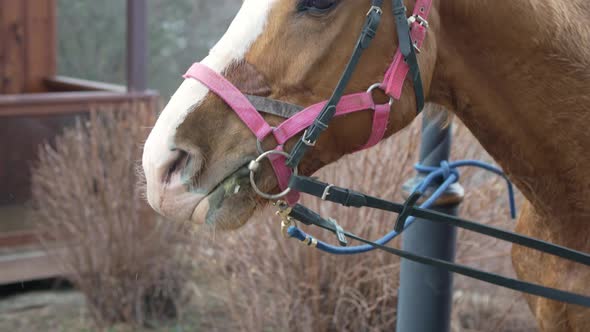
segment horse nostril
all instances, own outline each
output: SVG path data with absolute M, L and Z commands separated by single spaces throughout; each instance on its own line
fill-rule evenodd
M 190 161 L 190 156 L 186 151 L 180 150 L 174 150 L 177 155 L 176 159 L 171 163 L 167 171 L 165 178 L 165 182 L 169 183 L 173 174 L 182 170 L 187 167 Z

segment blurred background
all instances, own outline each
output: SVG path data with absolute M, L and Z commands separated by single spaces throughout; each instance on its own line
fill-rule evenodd
M 149 63 L 147 76 L 150 88 L 157 90 L 165 100 L 175 91 L 181 81 L 181 76 L 192 63 L 205 57 L 210 49 L 223 34 L 243 1 L 233 0 L 201 1 L 197 0 L 147 0 L 148 38 Z M 86 79 L 121 84 L 126 83 L 126 31 L 127 25 L 126 2 L 121 0 L 106 0 L 99 2 L 91 1 L 57 0 L 58 55 L 57 60 L 58 74 Z
M 203 58 L 225 30 L 241 4 L 242 0 L 129 0 L 0 0 L 0 331 L 391 331 L 395 327 L 399 260 L 377 252 L 356 257 L 332 257 L 281 237 L 279 222 L 267 211 L 240 230 L 228 233 L 162 221 L 144 202 L 141 174 L 137 171 L 143 143 L 160 109 L 181 82 L 181 75 L 190 64 Z M 418 161 L 420 119 L 414 125 L 371 150 L 355 154 L 321 171 L 318 176 L 330 182 L 400 201 L 402 184 L 414 175 L 413 164 Z M 458 277 L 453 296 L 453 331 L 535 331 L 535 325 L 521 294 Z M 461 179 L 467 193 L 460 215 L 511 230 L 514 223 L 509 217 L 503 180 L 477 172 L 466 171 Z M 513 276 L 508 245 L 460 231 L 457 261 Z M 375 238 L 391 230 L 395 217 L 374 211 L 342 209 L 307 199 L 305 204 L 340 221 L 348 230 Z M 453 159 L 471 158 L 492 161 L 464 126 L 455 121 Z

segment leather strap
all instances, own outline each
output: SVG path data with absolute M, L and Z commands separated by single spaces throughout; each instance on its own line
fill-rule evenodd
M 380 4 L 382 1 L 372 1 L 373 6 L 368 13 L 360 36 L 358 39 L 352 55 L 332 95 L 319 115 L 308 129 L 306 133 L 296 144 L 290 153 L 291 157 L 287 159 L 287 166 L 291 168 L 296 168 L 309 148 L 318 140 L 320 135 L 328 128 L 328 124 L 332 119 L 336 112 L 336 106 L 339 102 L 352 76 L 365 49 L 367 49 L 376 34 L 381 21 L 382 12 Z
M 447 261 L 442 260 L 416 254 L 403 250 L 382 245 L 355 235 L 349 232 L 338 230 L 333 223 L 321 217 L 320 215 L 301 205 L 297 204 L 291 211 L 289 216 L 307 225 L 314 225 L 336 234 L 340 233 L 351 239 L 353 239 L 378 249 L 408 260 L 435 267 L 466 276 L 492 284 L 533 295 L 539 296 L 554 300 L 582 306 L 586 307 L 590 307 L 590 297 L 585 296 L 544 286 L 507 277 Z M 296 236 L 297 228 L 291 227 L 288 234 Z M 303 242 L 305 239 L 300 238 Z
M 425 95 L 416 52 L 422 45 L 426 36 L 427 28 L 424 24 L 425 21 L 421 22 L 408 23 L 407 10 L 402 0 L 392 0 L 392 7 L 397 29 L 399 46 L 392 63 L 384 78 L 383 87 L 387 94 L 398 100 L 400 99 L 404 83 L 409 73 L 412 79 L 416 101 L 417 113 L 421 112 L 425 104 Z M 417 0 L 413 14 L 416 17 L 427 18 L 432 6 L 432 0 Z
M 304 107 L 274 99 L 259 96 L 251 95 L 245 95 L 249 101 L 256 109 L 259 112 L 265 113 L 278 116 L 287 119 L 292 117 L 304 110 Z
M 287 167 L 285 163 L 286 159 L 283 155 L 274 154 L 268 157 L 272 167 L 277 179 L 279 186 L 280 190 L 284 190 L 288 187 L 289 179 L 293 176 L 292 170 Z M 300 198 L 300 193 L 292 189 L 284 198 L 288 204 L 292 205 L 298 202 Z M 274 150 L 280 151 L 284 151 L 283 145 L 278 145 Z
M 477 223 L 464 219 L 430 210 L 417 207 L 412 205 L 395 203 L 348 189 L 331 185 L 309 177 L 297 176 L 292 176 L 288 186 L 294 190 L 324 199 L 324 200 L 350 207 L 368 207 L 413 217 L 430 220 L 434 222 L 447 224 L 516 244 L 547 253 L 585 265 L 590 266 L 590 255 L 585 253 L 515 233 L 503 230 L 498 228 Z
M 373 128 L 377 129 L 380 133 L 373 133 L 372 136 L 379 136 L 380 141 L 383 137 L 388 121 L 388 116 L 384 120 L 383 111 L 389 113 L 389 105 L 384 109 L 385 105 L 375 105 L 371 93 L 362 93 L 350 94 L 342 97 L 336 107 L 335 117 L 343 116 L 349 114 L 360 111 L 371 110 L 381 113 L 374 116 Z M 325 107 L 326 101 L 310 106 L 304 110 L 282 123 L 274 129 L 273 134 L 279 144 L 283 144 L 309 127 Z
M 376 145 L 383 140 L 383 138 L 385 135 L 389 119 L 391 107 L 388 103 L 384 105 L 376 105 L 374 111 L 373 115 L 372 128 L 370 136 L 366 144 L 355 150 L 357 151 L 365 150 L 372 147 Z

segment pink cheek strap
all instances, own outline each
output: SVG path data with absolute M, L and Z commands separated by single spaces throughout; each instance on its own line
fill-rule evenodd
M 400 50 L 398 49 L 389 68 L 386 73 L 383 82 L 382 87 L 387 94 L 397 100 L 401 98 L 403 87 L 410 69 L 403 56 Z M 411 25 L 411 29 L 410 36 L 417 52 L 419 52 L 425 41 L 428 29 L 428 22 L 423 19 L 428 17 L 432 6 L 432 0 L 417 0 L 413 12 L 413 17 L 419 17 L 424 21 L 414 21 Z
M 269 158 L 280 188 L 282 190 L 288 188 L 290 178 L 293 174 L 292 170 L 286 166 L 286 158 L 281 155 L 271 155 Z M 285 200 L 289 205 L 293 206 L 299 201 L 300 197 L 300 193 L 292 190 L 285 196 Z M 275 148 L 275 150 L 280 151 L 284 151 L 283 145 L 280 145 Z

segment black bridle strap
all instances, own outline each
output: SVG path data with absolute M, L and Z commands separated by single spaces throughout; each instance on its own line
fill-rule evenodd
M 352 55 L 331 97 L 319 115 L 314 122 L 307 130 L 291 151 L 290 156 L 286 162 L 287 166 L 291 168 L 296 168 L 309 148 L 314 146 L 319 137 L 328 127 L 328 125 L 336 113 L 336 106 L 340 100 L 348 83 L 357 66 L 363 51 L 368 48 L 371 42 L 376 34 L 381 20 L 383 0 L 373 0 L 360 36 L 358 39 Z M 410 26 L 406 12 L 407 10 L 403 3 L 403 0 L 392 0 L 392 8 L 398 35 L 398 40 L 400 51 L 409 67 L 415 92 L 417 113 L 420 113 L 424 107 L 425 101 L 425 97 L 423 85 L 416 53 L 410 34 Z
M 417 56 L 410 37 L 410 28 L 407 23 L 406 8 L 400 0 L 394 0 L 393 11 L 397 27 L 400 51 L 404 56 L 409 65 L 416 95 L 418 114 L 424 108 L 424 93 L 422 81 L 417 59 Z M 260 112 L 278 116 L 284 118 L 290 118 L 305 109 L 304 107 L 274 99 L 255 95 L 245 95 L 252 105 Z
M 278 116 L 287 119 L 292 117 L 303 110 L 304 110 L 304 107 L 274 99 L 253 95 L 245 95 L 248 100 L 255 108 L 259 112 L 265 113 Z
M 300 176 L 292 176 L 289 186 L 294 190 L 324 199 L 324 200 L 350 207 L 367 207 L 400 214 L 403 212 L 410 216 L 423 219 L 454 226 L 526 247 L 582 264 L 590 266 L 590 255 L 585 253 L 515 233 L 503 230 L 498 228 L 477 223 L 461 218 L 414 206 L 409 206 L 384 200 L 347 189 L 327 184 L 312 178 Z
M 351 57 L 332 95 L 312 125 L 307 130 L 291 151 L 290 155 L 285 164 L 290 168 L 296 168 L 309 148 L 315 144 L 319 137 L 328 127 L 328 125 L 336 113 L 336 107 L 343 95 L 346 87 L 352 76 L 365 49 L 367 49 L 375 36 L 381 20 L 382 12 L 382 4 L 383 0 L 372 0 L 372 6 L 367 15 L 361 34 L 358 39 Z
M 423 85 L 417 57 L 411 37 L 407 14 L 407 9 L 402 0 L 392 0 L 392 8 L 397 30 L 399 47 L 400 51 L 409 67 L 414 89 L 416 100 L 417 113 L 419 114 L 423 110 L 425 103 L 425 97 Z
M 442 269 L 489 283 L 510 289 L 554 300 L 587 307 L 590 307 L 590 297 L 539 285 L 534 283 L 527 282 L 476 269 L 463 265 L 425 256 L 418 255 L 413 253 L 379 244 L 347 232 L 342 232 L 345 236 L 371 246 L 378 249 L 408 260 Z M 337 234 L 342 231 L 337 229 L 334 223 L 323 218 L 316 213 L 301 205 L 296 205 L 292 210 L 289 216 L 307 225 L 314 225 Z

